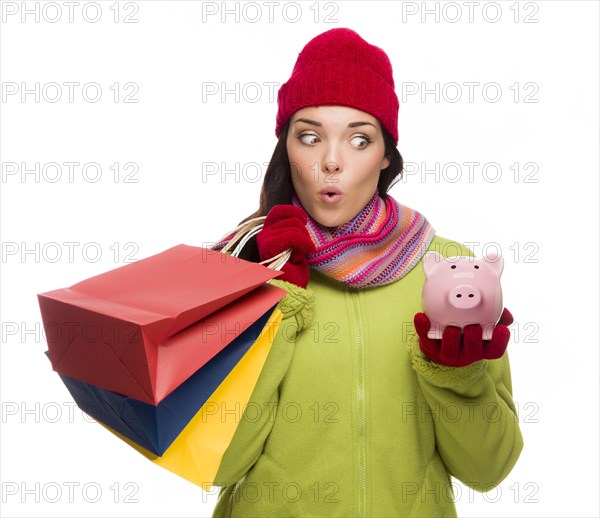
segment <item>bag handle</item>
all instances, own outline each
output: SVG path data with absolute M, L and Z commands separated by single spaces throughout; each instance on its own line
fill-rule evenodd
M 235 233 L 231 240 L 219 251 L 224 254 L 231 249 L 237 241 L 241 239 L 240 243 L 236 247 L 231 254 L 234 257 L 239 257 L 241 251 L 250 238 L 257 234 L 263 227 L 266 216 L 260 216 L 246 221 L 236 227 L 233 231 L 226 234 L 220 240 L 224 239 L 233 232 Z M 258 263 L 275 270 L 281 270 L 291 255 L 293 248 L 289 248 L 275 256 Z

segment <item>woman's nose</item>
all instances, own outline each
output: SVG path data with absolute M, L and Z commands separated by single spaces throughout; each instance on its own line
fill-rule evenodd
M 332 173 L 337 172 L 339 172 L 340 168 L 339 164 L 337 162 L 329 160 L 330 161 L 326 161 L 323 168 L 324 172 Z
M 328 173 L 339 172 L 341 169 L 341 163 L 340 150 L 333 146 L 329 146 L 326 152 L 323 157 L 323 161 L 322 165 L 323 171 Z

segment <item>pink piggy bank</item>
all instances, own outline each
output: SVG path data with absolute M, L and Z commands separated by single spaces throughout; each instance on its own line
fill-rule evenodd
M 437 252 L 427 252 L 424 256 L 422 262 L 426 278 L 423 288 L 422 297 L 423 312 L 430 319 L 431 327 L 427 336 L 432 339 L 441 339 L 446 326 L 453 325 L 462 329 L 468 324 L 480 324 L 483 329 L 483 340 L 491 339 L 493 329 L 501 316 L 503 308 L 500 278 L 504 264 L 501 256 L 487 255 L 480 259 L 469 256 L 456 256 L 445 258 Z

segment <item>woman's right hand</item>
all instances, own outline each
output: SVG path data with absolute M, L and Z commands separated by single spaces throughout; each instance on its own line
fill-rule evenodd
M 309 278 L 308 262 L 305 255 L 315 252 L 316 248 L 306 228 L 307 217 L 303 210 L 293 205 L 274 205 L 268 213 L 261 230 L 256 236 L 256 240 L 261 261 L 268 259 L 292 247 L 292 253 L 290 257 L 281 269 L 284 274 L 276 278 L 306 288 Z
M 419 338 L 419 345 L 423 354 L 432 361 L 450 367 L 463 367 L 484 359 L 495 360 L 503 356 L 507 348 L 511 336 L 509 327 L 515 320 L 508 309 L 504 308 L 499 320 L 493 329 L 491 338 L 487 340 L 482 340 L 483 330 L 480 324 L 469 324 L 462 329 L 458 326 L 450 325 L 446 326 L 441 339 L 432 339 L 427 336 L 431 326 L 429 318 L 422 312 L 415 314 L 414 319 L 415 330 Z

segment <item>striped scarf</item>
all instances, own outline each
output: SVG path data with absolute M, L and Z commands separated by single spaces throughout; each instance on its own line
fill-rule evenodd
M 314 220 L 303 207 L 295 192 L 292 195 L 292 204 L 305 211 L 307 218 L 307 229 L 316 249 L 314 253 L 306 256 L 309 266 L 350 288 L 367 288 L 389 284 L 398 280 L 408 273 L 421 259 L 434 237 L 435 231 L 425 217 L 417 211 L 399 203 L 388 194 L 385 202 L 379 195 L 377 188 L 374 195 L 361 211 L 352 219 L 346 223 L 337 227 L 326 227 Z M 210 247 L 215 250 L 222 248 L 234 234 Z
M 379 195 L 377 188 L 372 198 L 354 218 L 339 227 L 326 227 L 317 222 L 307 213 L 307 227 L 312 240 L 317 248 L 316 252 L 307 256 L 308 264 L 313 268 L 351 288 L 367 288 L 389 284 L 398 280 L 408 273 L 421 259 L 434 237 L 435 231 L 425 217 L 417 211 L 399 203 L 388 194 L 385 201 Z M 303 208 L 295 192 L 292 196 L 292 205 Z

